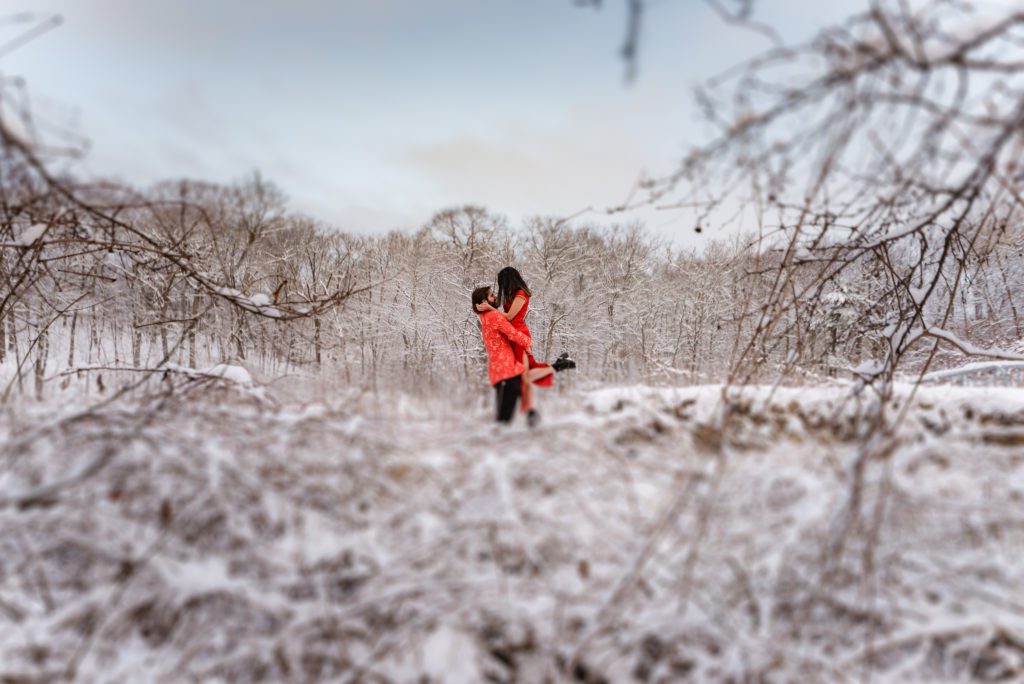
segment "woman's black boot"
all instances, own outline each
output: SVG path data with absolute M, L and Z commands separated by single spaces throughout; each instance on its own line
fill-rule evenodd
M 563 352 L 551 365 L 555 372 L 560 372 L 564 370 L 572 369 L 576 369 L 576 362 L 569 358 L 568 352 Z

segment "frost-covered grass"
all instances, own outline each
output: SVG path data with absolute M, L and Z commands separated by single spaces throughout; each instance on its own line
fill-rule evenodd
M 43 681 L 64 673 L 83 681 L 364 681 L 368 682 L 719 681 L 825 682 L 872 681 L 1020 681 L 1024 668 L 1024 391 L 922 387 L 897 433 L 895 451 L 870 463 L 851 515 L 852 465 L 863 442 L 857 401 L 843 401 L 843 389 L 748 389 L 724 424 L 719 421 L 720 387 L 661 389 L 633 386 L 540 397 L 546 418 L 537 430 L 491 425 L 489 397 L 458 407 L 407 397 L 351 393 L 319 404 L 281 401 L 211 380 L 200 393 L 116 403 L 92 412 L 68 405 L 26 405 L 3 418 L 0 490 L 0 680 Z M 47 483 L 77 482 L 52 493 Z

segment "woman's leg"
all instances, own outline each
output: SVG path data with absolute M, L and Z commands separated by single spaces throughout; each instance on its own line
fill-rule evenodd
M 534 399 L 533 392 L 533 383 L 542 378 L 546 377 L 554 372 L 553 368 L 548 367 L 546 368 L 537 368 L 529 369 L 522 374 L 524 388 L 528 388 L 529 396 L 529 405 L 525 404 L 527 421 L 531 428 L 536 426 L 539 419 L 539 416 L 533 406 Z
M 524 373 L 524 377 L 528 377 L 530 384 L 534 383 L 543 378 L 553 374 L 555 371 L 551 366 L 545 367 L 533 368 Z

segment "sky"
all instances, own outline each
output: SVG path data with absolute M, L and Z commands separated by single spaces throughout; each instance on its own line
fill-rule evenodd
M 184 178 L 229 183 L 257 172 L 286 191 L 292 208 L 348 232 L 367 233 L 417 229 L 439 209 L 473 203 L 508 216 L 514 226 L 530 215 L 577 216 L 584 222 L 643 220 L 653 232 L 686 246 L 714 237 L 693 233 L 693 217 L 682 211 L 644 211 L 609 218 L 602 210 L 625 201 L 639 176 L 669 173 L 688 147 L 706 141 L 712 133 L 698 115 L 692 92 L 697 83 L 770 46 L 765 38 L 724 24 L 702 0 L 653 0 L 643 19 L 637 78 L 627 84 L 619 53 L 626 27 L 625 0 L 604 0 L 600 9 L 575 6 L 574 0 L 235 0 L 0 0 L 0 18 L 31 11 L 36 21 L 60 14 L 62 25 L 0 57 L 0 74 L 25 78 L 37 116 L 88 138 L 91 148 L 78 170 L 90 177 L 114 178 L 142 187 L 160 180 Z M 779 27 L 787 40 L 806 38 L 820 25 L 863 7 L 860 0 L 763 0 L 759 16 Z M 34 24 L 0 22 L 0 45 Z

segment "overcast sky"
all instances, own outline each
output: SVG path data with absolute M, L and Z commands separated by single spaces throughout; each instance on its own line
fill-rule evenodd
M 605 0 L 603 10 L 574 7 L 572 0 L 254 0 L 227 2 L 220 0 L 0 0 L 6 14 L 29 10 L 41 17 L 56 12 L 64 24 L 0 59 L 2 74 L 24 76 L 38 112 L 51 121 L 71 125 L 92 142 L 83 172 L 140 184 L 184 177 L 229 183 L 257 170 L 284 189 L 296 209 L 350 232 L 373 232 L 420 227 L 437 209 L 474 202 L 518 220 L 530 214 L 569 215 L 591 206 L 596 210 L 622 202 L 640 173 L 668 172 L 688 144 L 699 143 L 709 132 L 700 122 L 691 96 L 694 84 L 768 45 L 762 37 L 725 25 L 700 0 L 660 0 L 644 17 L 638 79 L 627 87 L 618 53 L 626 24 L 623 0 Z M 762 0 L 763 16 L 781 27 L 788 38 L 803 38 L 816 27 L 864 4 L 856 0 Z M 696 240 L 689 215 L 663 212 L 640 216 L 656 232 L 690 245 Z M 27 26 L 0 25 L 4 42 Z

